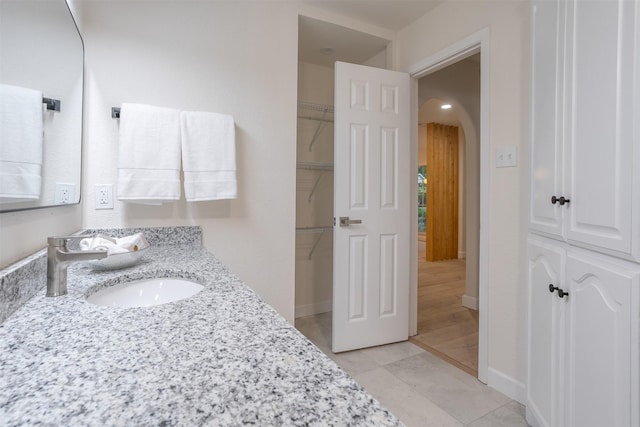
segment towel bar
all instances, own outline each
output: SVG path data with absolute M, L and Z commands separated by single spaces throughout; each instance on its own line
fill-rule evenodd
M 111 117 L 114 118 L 119 119 L 120 117 L 120 113 L 121 109 L 118 107 L 112 107 L 111 112 Z
M 43 97 L 42 102 L 47 105 L 46 106 L 47 110 L 54 111 L 58 111 L 59 113 L 60 109 L 61 101 L 56 99 L 49 98 Z

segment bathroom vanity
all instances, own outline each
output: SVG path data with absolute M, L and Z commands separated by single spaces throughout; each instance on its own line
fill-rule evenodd
M 68 294 L 60 297 L 45 297 L 44 287 L 0 325 L 0 424 L 9 426 L 42 424 L 61 425 L 303 425 L 401 425 L 399 421 L 366 392 L 331 360 L 265 303 L 214 256 L 201 246 L 198 227 L 187 227 L 195 230 L 195 236 L 158 236 L 150 229 L 146 235 L 152 246 L 137 266 L 118 270 L 98 271 L 82 264 L 71 265 L 68 271 Z M 190 298 L 163 305 L 135 308 L 101 307 L 88 302 L 87 297 L 110 285 L 153 277 L 180 277 L 202 284 L 206 288 Z

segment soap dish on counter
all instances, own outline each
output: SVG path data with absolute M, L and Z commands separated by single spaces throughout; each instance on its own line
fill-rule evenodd
M 105 258 L 97 260 L 86 261 L 86 264 L 97 270 L 108 270 L 119 269 L 132 266 L 138 263 L 145 254 L 149 246 L 136 250 L 125 253 L 114 254 L 110 255 Z

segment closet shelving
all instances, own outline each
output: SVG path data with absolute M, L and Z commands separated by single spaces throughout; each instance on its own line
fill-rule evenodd
M 328 163 L 306 162 L 297 162 L 297 169 L 302 169 L 320 171 L 316 179 L 308 197 L 308 202 L 310 203 L 320 181 L 325 172 L 333 171 L 333 164 Z
M 332 226 L 328 226 L 326 227 L 297 227 L 295 232 L 302 234 L 319 234 L 314 243 L 309 253 L 308 258 L 310 261 L 312 258 L 312 256 L 321 240 L 324 233 L 330 232 L 334 231 Z
M 297 119 L 305 121 L 313 121 L 317 123 L 313 129 L 313 133 L 308 144 L 308 153 L 313 152 L 313 147 L 319 139 L 324 129 L 333 124 L 334 118 L 334 109 L 333 105 L 324 104 L 302 101 L 298 101 L 298 112 Z M 311 171 L 317 174 L 315 178 L 314 183 L 308 196 L 307 202 L 311 203 L 313 197 L 324 174 L 333 172 L 333 163 L 310 161 L 298 161 L 296 165 L 297 169 Z M 297 234 L 318 234 L 314 242 L 308 256 L 310 261 L 324 234 L 333 231 L 333 226 L 306 226 L 304 227 L 296 227 Z
M 333 171 L 333 164 L 331 163 L 309 162 L 297 162 L 297 168 L 300 169 L 316 170 L 323 171 Z
M 317 125 L 308 147 L 309 152 L 311 152 L 315 143 L 325 126 L 329 123 L 333 123 L 334 108 L 332 105 L 320 104 L 302 101 L 298 101 L 298 119 L 318 121 Z

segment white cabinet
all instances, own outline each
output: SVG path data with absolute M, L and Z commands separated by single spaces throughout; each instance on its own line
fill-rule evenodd
M 531 143 L 532 151 L 529 256 L 529 288 L 527 404 L 527 421 L 534 426 L 561 427 L 640 426 L 640 345 L 639 341 L 640 303 L 640 0 L 533 0 L 532 5 Z
M 564 420 L 561 424 L 569 427 L 608 426 L 638 426 L 638 388 L 639 377 L 638 366 L 638 298 L 640 267 L 626 268 L 590 256 L 569 251 L 566 258 L 566 280 L 564 285 L 568 291 L 565 320 L 565 365 L 563 370 L 565 390 Z
M 560 425 L 558 421 L 562 404 L 561 382 L 559 376 L 563 363 L 558 346 L 563 342 L 564 306 L 567 300 L 558 298 L 549 291 L 549 284 L 556 286 L 562 282 L 564 262 L 564 251 L 555 245 L 550 245 L 540 241 L 530 239 L 528 255 L 529 291 L 529 343 L 528 374 L 527 419 L 530 424 L 545 427 Z
M 640 266 L 569 247 L 565 249 L 549 240 L 529 238 L 529 346 L 527 412 L 527 421 L 534 426 L 592 427 L 607 426 L 637 426 L 639 421 L 639 393 L 640 379 L 638 355 L 639 348 Z
M 548 235 L 562 238 L 564 236 L 562 208 L 549 202 L 552 196 L 560 196 L 564 193 L 562 179 L 563 174 L 562 113 L 562 68 L 561 61 L 563 54 L 561 39 L 560 18 L 563 2 L 539 0 L 532 3 L 532 28 L 531 115 L 532 172 L 531 189 L 532 197 L 529 216 L 531 229 Z
M 532 231 L 594 250 L 629 259 L 640 260 L 640 62 L 640 2 L 623 0 L 589 1 L 555 1 L 542 0 L 533 2 L 532 40 L 532 201 L 530 209 L 530 227 Z

